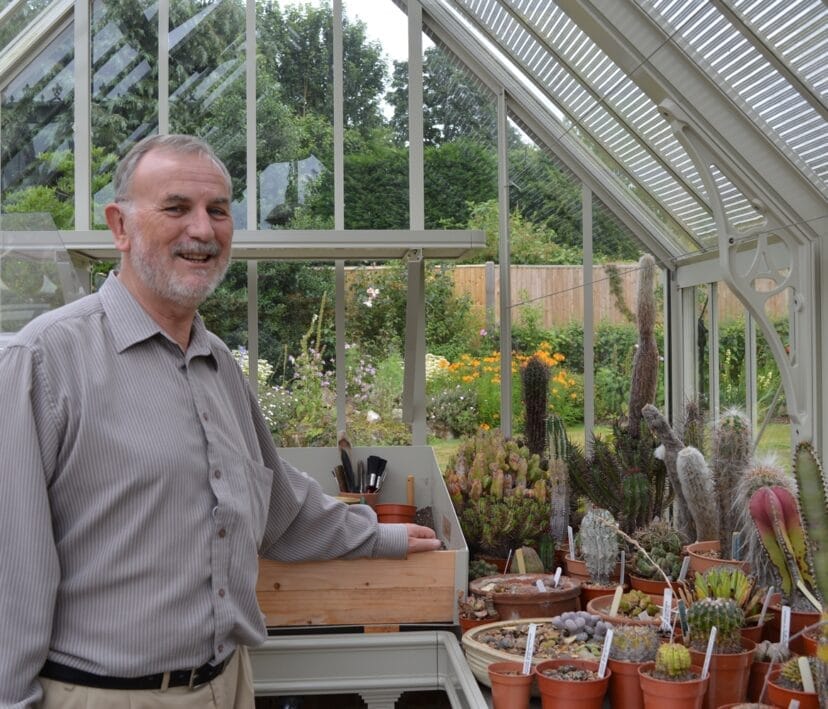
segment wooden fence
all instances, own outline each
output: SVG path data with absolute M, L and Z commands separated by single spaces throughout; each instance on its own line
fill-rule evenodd
M 511 302 L 516 305 L 511 316 L 515 322 L 519 316 L 520 304 L 524 303 L 541 311 L 543 315 L 543 326 L 547 328 L 584 319 L 584 274 L 582 266 L 530 266 L 516 265 L 511 267 Z M 499 266 L 490 263 L 477 265 L 460 265 L 453 270 L 456 293 L 468 293 L 476 305 L 484 311 L 493 305 L 495 320 L 499 320 L 499 301 L 500 285 Z M 625 323 L 626 319 L 616 305 L 616 299 L 611 292 L 609 276 L 604 266 L 594 266 L 591 285 L 593 302 L 593 315 L 595 322 Z M 720 284 L 718 291 L 718 311 L 720 322 L 725 323 L 743 315 L 745 310 L 742 304 L 726 286 Z M 638 264 L 617 264 L 624 301 L 631 310 L 635 310 Z M 768 310 L 771 317 L 784 317 L 787 313 L 787 293 L 780 293 L 769 300 Z M 760 283 L 759 288 L 770 288 L 770 282 Z

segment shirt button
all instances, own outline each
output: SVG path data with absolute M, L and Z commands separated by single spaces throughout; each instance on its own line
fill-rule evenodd
M 209 417 L 207 412 L 203 412 L 202 415 L 202 417 L 205 422 L 209 420 Z
M 218 531 L 218 535 L 220 538 L 224 538 L 226 535 L 226 530 L 223 528 Z
M 214 476 L 216 479 L 220 479 L 222 475 L 222 471 L 220 470 L 215 470 L 214 472 Z
M 225 591 L 222 587 L 220 590 L 219 588 L 218 595 L 222 598 L 226 597 L 225 596 Z
M 222 653 L 224 649 L 224 648 L 223 644 L 219 644 L 217 648 L 218 652 L 218 653 Z

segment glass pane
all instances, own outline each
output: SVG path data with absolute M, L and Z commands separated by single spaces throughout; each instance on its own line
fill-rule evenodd
M 74 222 L 73 138 L 72 134 L 74 89 L 73 84 L 73 29 L 70 23 L 0 91 L 0 132 L 3 136 L 0 159 L 2 173 L 0 201 L 4 212 L 45 212 L 51 214 L 58 229 L 71 229 Z
M 33 21 L 41 10 L 50 4 L 51 0 L 1 0 L 0 5 L 0 54 L 3 48 L 9 46 L 14 39 Z
M 245 225 L 243 200 L 246 174 L 245 47 L 245 18 L 243 5 L 232 0 L 223 0 L 207 4 L 185 0 L 175 0 L 170 6 L 169 52 L 170 56 L 170 132 L 199 135 L 209 142 L 217 154 L 226 164 L 233 180 L 234 194 L 234 216 L 238 225 Z
M 157 4 L 150 0 L 112 2 L 108 0 L 95 0 L 92 11 L 92 95 L 91 99 L 92 141 L 92 163 L 93 225 L 98 228 L 105 227 L 103 208 L 114 197 L 111 180 L 118 158 L 134 143 L 146 136 L 157 132 L 157 69 L 158 27 Z
M 333 227 L 333 105 L 332 66 L 332 11 L 330 7 L 286 4 L 284 8 L 263 4 L 257 9 L 258 50 L 257 79 L 257 133 L 259 137 L 257 151 L 258 197 L 257 217 L 260 228 L 303 228 L 324 229 Z

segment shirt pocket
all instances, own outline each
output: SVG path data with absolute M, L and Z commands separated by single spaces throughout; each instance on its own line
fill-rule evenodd
M 251 529 L 258 548 L 263 538 L 268 517 L 273 476 L 273 472 L 262 464 L 250 459 L 244 459 L 244 470 L 247 487 L 250 512 Z

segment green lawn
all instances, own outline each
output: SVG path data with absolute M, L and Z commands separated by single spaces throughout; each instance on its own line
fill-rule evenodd
M 767 426 L 757 451 L 759 454 L 772 453 L 776 455 L 781 465 L 786 469 L 790 469 L 791 456 L 790 437 L 791 432 L 789 423 L 772 423 Z M 459 444 L 459 439 L 443 439 L 431 438 L 428 443 L 433 447 L 438 464 L 441 470 L 445 469 L 449 458 L 454 452 Z M 584 426 L 577 426 L 566 429 L 570 438 L 582 446 L 584 442 Z M 610 429 L 599 426 L 596 430 L 600 433 L 608 433 Z

